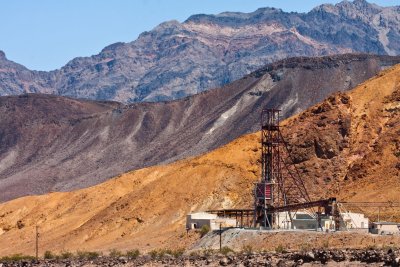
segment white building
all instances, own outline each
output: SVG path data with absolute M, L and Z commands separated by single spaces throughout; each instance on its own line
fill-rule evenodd
M 400 223 L 390 222 L 373 222 L 370 231 L 374 234 L 379 234 L 383 235 L 387 234 L 389 235 L 396 234 L 400 234 Z
M 276 221 L 279 229 L 294 229 L 311 230 L 315 230 L 320 227 L 318 227 L 316 218 L 312 217 L 310 214 L 300 211 L 296 212 L 291 212 L 292 221 L 288 212 L 283 212 L 277 213 L 276 217 Z M 331 219 L 325 217 L 321 217 L 321 225 L 325 230 L 325 228 L 330 229 L 332 223 Z M 332 225 L 333 230 L 335 225 Z
M 317 224 L 317 219 L 309 214 L 301 211 L 296 212 L 291 212 L 292 222 L 288 212 L 282 212 L 278 213 L 276 219 L 279 229 L 294 229 L 315 230 L 320 228 Z M 347 213 L 341 213 L 340 230 L 359 230 L 368 231 L 368 226 L 369 222 L 368 218 L 365 218 L 363 214 L 357 213 L 345 212 Z M 326 216 L 322 215 L 320 219 L 321 221 L 321 226 L 323 231 L 335 229 L 335 222 L 331 216 Z
M 220 225 L 223 227 L 236 227 L 237 223 L 235 219 L 218 217 L 216 214 L 212 214 L 204 212 L 199 212 L 197 213 L 188 214 L 187 216 L 186 223 L 186 229 L 199 229 L 203 226 L 205 225 L 209 226 L 211 230 L 214 230 L 219 229 Z
M 369 221 L 368 218 L 364 217 L 364 214 L 359 213 L 345 212 L 346 213 L 341 213 L 341 217 L 342 219 L 341 224 L 341 228 L 344 228 L 349 230 L 356 229 L 368 229 L 369 225 Z

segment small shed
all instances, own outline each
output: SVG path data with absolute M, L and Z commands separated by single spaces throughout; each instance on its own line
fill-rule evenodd
M 400 234 L 400 223 L 392 222 L 373 222 L 371 226 L 370 231 L 371 233 L 376 234 L 387 235 Z
M 203 226 L 205 225 L 209 226 L 211 230 L 214 230 L 219 229 L 220 225 L 224 227 L 236 227 L 236 223 L 237 223 L 235 219 L 227 218 L 223 218 L 219 217 L 215 214 L 211 214 L 206 212 L 197 212 L 199 213 L 195 213 L 189 214 L 187 215 L 186 224 L 186 229 L 199 229 Z

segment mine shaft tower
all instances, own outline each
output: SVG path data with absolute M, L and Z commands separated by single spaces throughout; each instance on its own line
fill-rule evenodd
M 272 228 L 274 218 L 269 210 L 279 201 L 280 195 L 278 189 L 275 193 L 278 181 L 280 181 L 282 176 L 281 170 L 280 151 L 281 143 L 282 141 L 279 135 L 280 131 L 279 127 L 279 115 L 280 111 L 275 109 L 262 110 L 261 121 L 261 143 L 262 147 L 261 162 L 262 166 L 261 171 L 261 181 L 255 185 L 254 200 L 255 217 L 254 222 L 259 224 L 264 227 Z
M 261 162 L 262 166 L 261 171 L 261 181 L 255 184 L 254 193 L 254 226 L 260 226 L 266 228 L 272 229 L 276 222 L 276 214 L 281 210 L 286 210 L 290 213 L 291 207 L 301 207 L 302 203 L 306 205 L 312 202 L 308 194 L 304 183 L 297 170 L 291 162 L 292 162 L 289 150 L 280 130 L 280 110 L 276 109 L 264 109 L 261 115 L 261 143 L 262 147 Z
M 288 229 L 286 225 L 280 225 L 283 221 L 293 223 L 293 217 L 299 211 L 305 212 L 317 221 L 317 228 L 322 229 L 321 220 L 322 216 L 329 216 L 334 222 L 335 230 L 339 230 L 340 220 L 340 215 L 337 202 L 335 196 L 327 199 L 312 200 L 307 191 L 306 186 L 293 160 L 291 152 L 280 130 L 280 110 L 276 109 L 264 109 L 261 114 L 261 180 L 254 185 L 254 209 L 234 209 L 212 210 L 206 211 L 222 217 L 227 217 L 240 219 L 239 227 L 250 227 L 268 229 Z M 318 191 L 322 193 L 323 189 Z M 278 216 L 284 216 L 282 219 Z

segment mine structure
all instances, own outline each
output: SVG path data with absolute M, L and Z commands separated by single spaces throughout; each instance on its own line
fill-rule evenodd
M 367 232 L 375 227 L 375 232 L 384 231 L 384 229 L 395 228 L 400 232 L 400 224 L 394 223 L 380 222 L 380 211 L 390 209 L 398 212 L 400 203 L 394 202 L 338 202 L 335 197 L 319 199 L 312 199 L 309 194 L 305 183 L 292 158 L 290 149 L 281 132 L 280 119 L 280 109 L 263 109 L 261 116 L 261 176 L 259 181 L 254 184 L 254 204 L 253 209 L 225 209 L 194 213 L 187 216 L 187 230 L 200 228 L 206 223 L 212 230 L 221 229 L 222 224 L 226 228 L 235 227 L 271 230 L 300 229 L 328 231 L 353 230 Z M 368 218 L 364 216 L 364 210 L 373 208 L 378 210 L 377 222 L 371 223 Z M 350 212 L 350 209 L 358 213 Z
M 261 158 L 261 180 L 254 185 L 254 209 L 237 209 L 209 210 L 208 213 L 216 215 L 221 218 L 235 218 L 239 227 L 251 227 L 265 229 L 282 229 L 286 223 L 286 229 L 292 224 L 293 218 L 296 214 L 300 210 L 311 218 L 317 223 L 315 228 L 322 228 L 321 221 L 321 216 L 329 217 L 331 222 L 330 228 L 338 229 L 340 216 L 335 198 L 312 200 L 309 195 L 304 182 L 293 162 L 288 145 L 284 139 L 280 129 L 280 110 L 276 109 L 263 109 L 261 116 L 261 143 L 262 147 Z
M 276 109 L 264 109 L 261 115 L 261 143 L 262 147 L 261 162 L 261 181 L 255 184 L 254 193 L 254 217 L 253 222 L 255 227 L 259 226 L 268 229 L 279 228 L 279 218 L 283 211 L 290 221 L 292 221 L 292 213 L 300 210 L 304 210 L 318 221 L 318 227 L 322 227 L 319 219 L 323 208 L 325 216 L 332 216 L 334 221 L 338 221 L 338 215 L 335 198 L 324 199 L 312 201 L 308 193 L 304 182 L 293 162 L 288 146 L 284 139 L 280 129 L 280 110 Z

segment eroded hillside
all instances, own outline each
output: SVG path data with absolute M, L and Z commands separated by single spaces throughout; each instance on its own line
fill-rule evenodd
M 54 191 L 68 191 L 94 185 L 125 172 L 159 164 L 169 163 L 186 157 L 199 155 L 226 144 L 244 134 L 257 131 L 259 127 L 259 114 L 264 106 L 281 108 L 284 119 L 321 101 L 329 95 L 338 91 L 345 91 L 375 75 L 383 69 L 400 62 L 400 57 L 349 54 L 345 55 L 314 58 L 291 58 L 268 65 L 254 73 L 223 87 L 180 100 L 170 102 L 124 105 L 113 102 L 93 102 L 46 95 L 30 95 L 6 97 L 0 97 L 0 189 L 0 202 L 31 194 L 42 194 Z
M 185 216 L 188 212 L 216 208 L 251 207 L 252 199 L 251 193 L 253 182 L 258 179 L 260 150 L 258 140 L 260 136 L 256 133 L 244 136 L 210 153 L 164 166 L 156 166 L 127 173 L 93 187 L 68 193 L 58 193 L 20 198 L 0 205 L 0 254 L 9 254 L 18 252 L 32 253 L 34 246 L 34 228 L 38 223 L 41 233 L 41 246 L 43 250 L 62 250 L 91 249 L 100 250 L 137 248 L 148 250 L 158 247 L 171 247 L 186 246 L 194 241 L 195 236 L 186 236 L 184 225 Z M 330 97 L 321 103 L 284 122 L 284 134 L 291 145 L 296 161 L 314 198 L 319 198 L 326 195 L 337 195 L 340 200 L 389 201 L 400 201 L 398 190 L 400 186 L 400 139 L 400 66 L 396 66 L 367 81 L 348 93 L 339 93 Z

